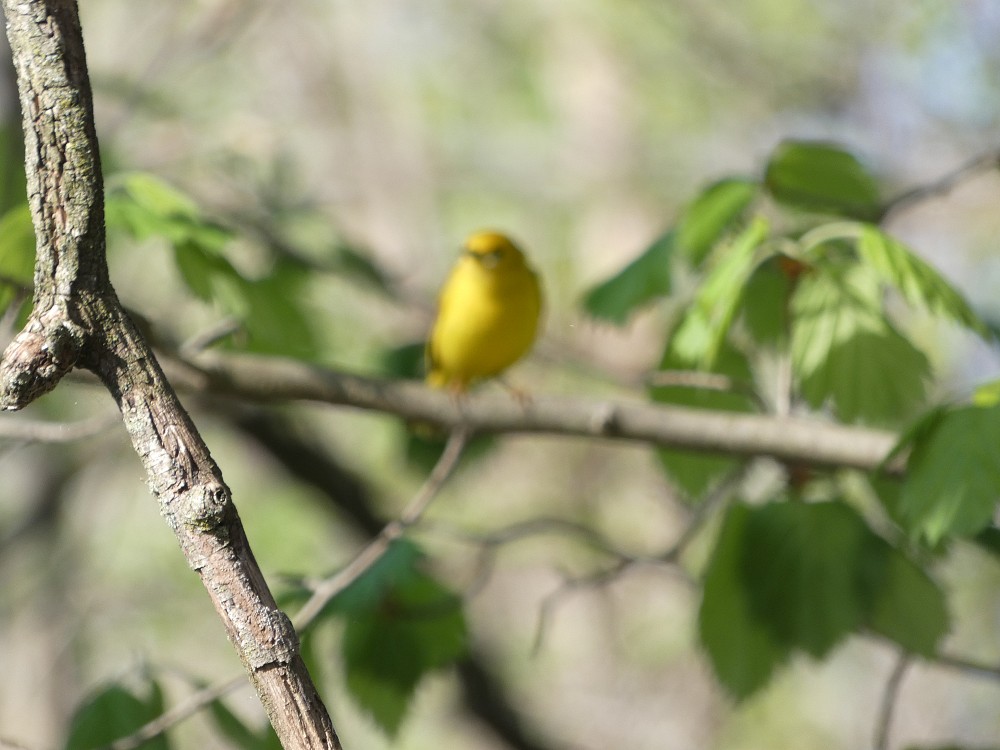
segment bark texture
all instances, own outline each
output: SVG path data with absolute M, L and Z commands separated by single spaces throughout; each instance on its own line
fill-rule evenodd
M 335 730 L 300 657 L 298 639 L 287 617 L 278 609 L 253 556 L 229 490 L 208 449 L 168 383 L 149 346 L 123 310 L 110 283 L 106 261 L 102 177 L 83 42 L 75 0 L 2 0 L 16 70 L 24 123 L 28 196 L 37 238 L 34 309 L 25 329 L 13 340 L 0 362 L 0 409 L 18 410 L 54 387 L 73 366 L 91 370 L 101 379 L 120 407 L 126 429 L 147 472 L 149 484 L 191 567 L 198 572 L 285 748 L 341 748 Z

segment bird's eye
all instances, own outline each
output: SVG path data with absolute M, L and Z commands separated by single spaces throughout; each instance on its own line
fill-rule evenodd
M 479 255 L 481 264 L 487 269 L 492 269 L 497 267 L 503 256 L 503 251 L 498 249 Z

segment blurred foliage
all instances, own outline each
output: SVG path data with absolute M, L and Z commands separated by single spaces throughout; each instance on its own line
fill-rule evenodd
M 346 687 L 361 706 L 389 736 L 396 736 L 419 683 L 427 674 L 453 664 L 466 654 L 467 639 L 461 599 L 420 568 L 426 564 L 425 556 L 418 546 L 404 538 L 391 542 L 385 552 L 366 570 L 333 598 L 309 627 L 307 638 L 330 621 L 343 621 L 344 627 L 340 643 L 340 662 L 344 666 Z M 311 644 L 306 650 L 311 673 L 322 674 L 322 665 L 331 659 Z M 307 599 L 308 590 L 290 590 L 283 600 Z
M 547 283 L 547 334 L 537 357 L 519 369 L 533 389 L 626 395 L 703 409 L 790 414 L 899 430 L 908 474 L 827 472 L 664 450 L 631 453 L 579 441 L 485 440 L 433 509 L 431 519 L 331 603 L 304 641 L 305 657 L 331 703 L 346 745 L 382 748 L 495 746 L 481 725 L 455 720 L 452 665 L 476 645 L 496 653 L 503 685 L 544 744 L 751 746 L 855 747 L 883 673 L 884 650 L 902 650 L 928 659 L 947 648 L 995 660 L 996 554 L 996 385 L 968 386 L 997 376 L 987 321 L 996 321 L 996 180 L 973 180 L 930 210 L 889 211 L 901 185 L 923 184 L 995 142 L 999 18 L 987 3 L 764 0 L 725 6 L 692 2 L 410 3 L 113 3 L 97 0 L 82 7 L 108 191 L 109 258 L 119 295 L 150 322 L 158 339 L 285 356 L 397 377 L 417 377 L 435 288 L 457 250 L 457 238 L 482 225 L 508 229 L 522 240 Z M 0 726 L 35 746 L 97 747 L 128 732 L 186 695 L 166 684 L 173 665 L 211 680 L 239 667 L 151 505 L 124 440 L 103 437 L 70 447 L 4 447 L 0 459 L 0 658 L 23 686 L 0 699 Z M 345 563 L 362 540 L 336 501 L 289 477 L 275 456 L 241 438 L 228 404 L 190 401 L 225 471 L 266 574 L 301 582 Z M 441 450 L 389 419 L 336 410 L 287 410 L 368 485 L 374 517 L 392 518 Z M 701 585 L 699 603 L 654 579 L 600 574 L 593 556 L 552 540 L 499 547 L 475 541 L 546 517 L 568 520 L 652 561 L 687 531 L 688 515 L 706 522 L 677 564 Z M 0 319 L 23 318 L 34 248 L 25 206 L 17 102 L 7 91 L 0 108 Z M 276 747 L 261 712 L 232 700 L 210 706 L 200 726 L 179 728 L 150 747 Z M 962 709 L 935 719 L 935 736 L 996 737 L 996 703 L 948 683 Z M 557 570 L 565 576 L 584 614 L 552 618 L 544 652 L 532 661 L 527 636 Z M 107 401 L 85 385 L 69 384 L 31 408 L 54 420 L 84 419 Z M 921 676 L 903 694 L 917 714 L 937 700 Z M 693 654 L 703 654 L 735 704 L 720 700 Z M 731 387 L 705 388 L 668 378 L 694 371 Z M 616 587 L 613 596 L 588 595 L 575 576 Z M 733 498 L 713 495 L 742 469 L 748 477 Z M 162 670 L 134 689 L 138 659 Z M 851 665 L 847 681 L 817 662 Z M 859 655 L 872 633 L 890 644 Z M 468 534 L 433 534 L 443 520 Z M 648 657 L 633 665 L 621 653 L 634 647 Z M 619 386 L 649 380 L 645 392 Z M 972 545 L 988 552 L 968 563 Z M 649 503 L 667 494 L 682 504 Z
M 149 680 L 145 688 L 146 695 L 141 696 L 119 684 L 110 684 L 93 695 L 82 704 L 74 715 L 64 750 L 94 750 L 108 746 L 115 740 L 127 736 L 148 722 L 160 716 L 165 710 L 163 691 L 156 681 Z M 140 745 L 145 750 L 167 750 L 170 746 L 166 738 L 161 736 Z
M 706 571 L 705 590 L 699 617 L 701 637 L 721 680 L 737 698 L 746 698 L 767 683 L 774 670 L 798 649 L 821 660 L 848 634 L 868 627 L 918 654 L 931 657 L 950 626 L 943 593 L 924 571 L 870 530 L 866 522 L 843 502 L 796 503 L 784 501 L 753 508 L 735 504 L 727 512 L 713 556 Z

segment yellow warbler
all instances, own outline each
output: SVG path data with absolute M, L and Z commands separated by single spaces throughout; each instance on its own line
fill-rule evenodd
M 520 359 L 530 350 L 537 333 L 542 303 L 539 280 L 516 245 L 505 235 L 492 231 L 479 231 L 466 238 L 462 254 L 440 292 L 438 314 L 426 348 L 427 382 L 431 385 L 463 392 L 474 381 L 497 375 Z

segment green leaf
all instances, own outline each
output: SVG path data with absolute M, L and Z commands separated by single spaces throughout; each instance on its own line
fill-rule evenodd
M 974 405 L 984 407 L 992 406 L 1000 404 L 1000 380 L 994 380 L 977 387 L 973 393 L 971 401 Z
M 678 328 L 674 335 L 673 347 L 682 358 L 693 363 L 700 369 L 711 369 L 728 335 L 743 294 L 747 280 L 752 271 L 757 249 L 767 236 L 768 227 L 765 221 L 758 219 L 732 241 L 722 254 L 718 261 L 708 272 Z
M 392 296 L 394 291 L 389 275 L 366 254 L 346 244 L 340 244 L 335 247 L 332 265 L 334 271 L 362 282 L 388 296 Z
M 842 502 L 797 503 L 793 502 L 775 502 L 754 510 L 748 517 L 741 564 L 751 606 L 757 618 L 767 626 L 778 641 L 792 648 L 800 648 L 817 658 L 823 657 L 847 634 L 861 626 L 872 601 L 879 563 L 873 535 L 858 515 Z
M 931 655 L 948 628 L 948 617 L 942 592 L 924 572 L 874 532 L 854 510 L 840 501 L 813 502 L 774 502 L 758 507 L 734 505 L 727 513 L 708 566 L 699 623 L 701 637 L 722 683 L 738 698 L 747 697 L 766 683 L 776 667 L 798 650 L 823 659 L 848 634 L 869 628 L 922 655 Z
M 938 316 L 944 317 L 977 333 L 984 338 L 989 337 L 988 327 L 973 310 L 965 298 L 931 266 L 921 259 L 902 243 L 886 234 L 874 225 L 861 225 L 857 247 L 861 259 L 877 271 L 880 276 L 897 289 L 908 302 Z
M 336 596 L 324 614 L 333 613 L 345 617 L 347 624 L 341 646 L 347 687 L 354 698 L 390 736 L 397 732 L 420 680 L 430 672 L 448 665 L 464 655 L 467 647 L 466 629 L 460 598 L 418 568 L 422 555 L 418 547 L 406 539 L 397 539 L 361 576 Z
M 936 405 L 921 413 L 916 419 L 912 420 L 900 434 L 895 445 L 883 461 L 883 467 L 888 464 L 919 441 L 930 435 L 942 417 L 948 413 L 949 407 L 945 405 Z
M 220 283 L 228 282 L 232 286 L 242 286 L 244 280 L 230 263 L 224 258 L 213 252 L 206 252 L 204 247 L 195 242 L 181 241 L 174 246 L 175 263 L 187 287 L 196 297 L 205 302 L 209 302 L 219 295 Z
M 185 194 L 152 175 L 141 173 L 130 173 L 114 179 L 106 201 L 106 215 L 109 226 L 126 232 L 140 240 L 160 237 L 173 247 L 177 266 L 183 280 L 195 296 L 204 301 L 224 298 L 230 309 L 241 302 L 240 288 L 244 280 L 222 253 L 233 237 L 233 233 L 204 217 L 193 200 Z
M 232 238 L 232 232 L 209 220 L 201 214 L 195 202 L 187 195 L 156 177 L 146 173 L 130 173 L 113 178 L 106 201 L 106 218 L 110 227 L 127 231 L 141 241 L 153 237 L 163 237 L 175 246 L 185 243 L 193 243 L 206 252 L 218 253 Z
M 242 750 L 282 750 L 281 742 L 269 724 L 257 730 L 250 727 L 229 710 L 225 704 L 218 700 L 212 702 L 209 706 L 209 712 L 220 734 L 229 740 L 233 746 Z
M 669 232 L 656 240 L 637 258 L 612 277 L 592 288 L 584 297 L 583 306 L 586 312 L 595 318 L 620 326 L 625 324 L 633 312 L 657 298 L 665 296 L 671 291 L 672 278 L 670 266 L 675 249 L 675 233 Z
M 996 558 L 1000 558 L 1000 528 L 991 526 L 984 529 L 973 537 L 973 542 Z
M 732 178 L 717 181 L 701 192 L 686 210 L 679 221 L 676 238 L 677 245 L 695 267 L 699 267 L 717 242 L 737 223 L 756 196 L 759 188 L 758 183 L 745 179 Z
M 896 549 L 879 540 L 883 545 L 885 561 L 879 595 L 873 600 L 873 606 L 868 618 L 868 626 L 874 631 L 894 641 L 909 651 L 931 659 L 936 654 L 938 643 L 949 631 L 949 617 L 943 592 L 925 572 Z
M 925 539 L 933 546 L 948 535 L 972 535 L 989 526 L 1000 492 L 1000 454 L 995 450 L 1000 438 L 1000 406 L 984 407 L 969 406 L 955 409 L 943 414 L 932 427 L 917 438 L 910 458 L 899 507 L 900 516 L 910 532 Z
M 312 317 L 304 310 L 303 303 L 311 273 L 306 267 L 288 258 L 281 258 L 276 262 L 268 275 L 259 279 L 247 281 L 238 279 L 236 289 L 246 307 L 242 317 L 248 335 L 242 350 L 307 359 L 316 359 L 321 355 L 319 340 Z
M 425 356 L 426 342 L 422 340 L 412 342 L 393 348 L 385 350 L 380 358 L 381 372 L 389 377 L 411 379 L 422 379 L 425 374 Z
M 4 283 L 3 279 L 7 279 L 25 287 L 30 287 L 32 283 L 36 240 L 28 205 L 24 203 L 9 210 L 0 219 L 0 315 L 17 297 L 18 289 L 13 285 Z
M 369 612 L 377 608 L 382 601 L 392 591 L 417 575 L 416 565 L 424 558 L 419 546 L 404 538 L 393 540 L 386 551 L 355 580 L 336 596 L 330 603 L 334 611 L 341 614 L 355 615 Z
M 156 681 L 149 681 L 146 697 L 139 697 L 119 684 L 112 684 L 99 691 L 78 708 L 73 717 L 64 750 L 91 750 L 105 747 L 117 739 L 131 734 L 150 721 L 160 716 L 164 711 L 162 691 Z M 141 744 L 142 750 L 168 750 L 169 744 L 164 735 Z
M 764 184 L 778 202 L 803 210 L 840 215 L 865 220 L 872 220 L 879 216 L 881 208 L 878 186 L 874 178 L 855 156 L 839 147 L 828 143 L 790 140 L 780 144 L 770 157 L 765 173 Z
M 25 165 L 24 160 L 25 155 L 23 133 L 19 117 L 0 124 L 0 215 L 25 203 L 26 193 Z
M 768 345 L 779 345 L 786 339 L 791 327 L 791 318 L 789 306 L 795 280 L 785 268 L 798 268 L 798 261 L 783 255 L 777 254 L 766 259 L 755 268 L 746 282 L 741 302 L 740 313 L 749 333 L 758 343 Z
M 670 479 L 691 498 L 698 498 L 718 479 L 740 464 L 740 459 L 673 450 L 658 450 L 657 454 Z M 655 402 L 716 411 L 748 412 L 754 410 L 754 401 L 746 391 L 721 391 L 678 386 L 658 386 L 650 389 L 650 396 Z M 728 344 L 724 344 L 722 350 L 716 358 L 711 373 L 727 376 L 737 385 L 749 388 L 753 382 L 749 362 L 743 354 Z M 659 371 L 687 371 L 695 368 L 692 359 L 679 352 L 674 337 L 670 338 Z
M 791 651 L 787 644 L 781 642 L 758 616 L 751 602 L 742 567 L 747 532 L 746 527 L 752 513 L 749 507 L 738 503 L 727 511 L 713 552 L 707 567 L 698 621 L 700 639 L 712 663 L 715 674 L 726 689 L 738 700 L 747 698 L 767 683 L 777 667 L 788 659 Z
M 801 279 L 792 299 L 793 330 L 791 351 L 794 370 L 802 396 L 816 409 L 831 401 L 835 412 L 842 421 L 884 424 L 895 424 L 907 418 L 924 399 L 930 364 L 925 355 L 895 330 L 881 312 L 880 288 L 870 269 L 855 265 L 844 267 L 823 264 Z
M 411 576 L 384 592 L 377 606 L 349 618 L 342 642 L 347 687 L 354 698 L 391 737 L 396 735 L 420 680 L 429 672 L 451 664 L 465 654 L 467 645 L 466 629 L 460 599 L 430 577 L 414 571 Z

